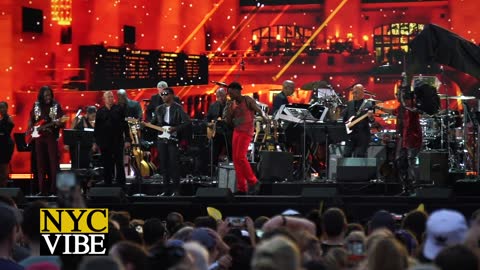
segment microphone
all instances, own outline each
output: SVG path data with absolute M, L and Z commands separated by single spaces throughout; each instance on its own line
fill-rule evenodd
M 227 84 L 223 82 L 212 81 L 210 82 L 223 87 L 228 87 L 228 85 Z
M 80 114 L 82 111 L 81 107 L 77 112 L 75 118 L 78 118 Z

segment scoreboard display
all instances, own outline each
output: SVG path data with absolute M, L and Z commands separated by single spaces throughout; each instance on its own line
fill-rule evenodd
M 92 90 L 107 90 L 123 88 L 148 88 L 155 87 L 159 80 L 163 80 L 172 86 L 195 85 L 208 83 L 208 58 L 204 55 L 189 55 L 182 53 L 163 52 L 156 50 L 144 50 L 132 49 L 124 47 L 106 47 L 99 45 L 80 46 L 79 54 L 80 66 L 86 70 L 85 78 L 87 81 L 87 89 Z

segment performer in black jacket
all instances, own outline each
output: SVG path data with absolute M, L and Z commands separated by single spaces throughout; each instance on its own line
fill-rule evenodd
M 106 91 L 103 96 L 105 105 L 98 110 L 96 114 L 94 134 L 95 138 L 95 143 L 93 147 L 94 152 L 99 148 L 101 153 L 103 166 L 104 166 L 104 183 L 111 186 L 114 173 L 114 164 L 116 171 L 116 182 L 122 186 L 124 186 L 126 181 L 123 161 L 124 153 L 124 147 L 126 148 L 130 147 L 130 141 L 128 125 L 125 119 L 124 110 L 118 105 L 114 103 L 113 93 L 110 91 Z
M 0 104 L 0 148 L 2 149 L 0 152 L 0 187 L 5 187 L 7 183 L 8 177 L 8 166 L 12 156 L 14 149 L 14 144 L 11 135 L 12 129 L 13 131 L 14 124 L 11 118 L 8 114 L 8 106 L 7 102 L 2 101 Z
M 345 124 L 354 115 L 355 119 L 367 113 L 368 116 L 353 127 L 353 131 L 349 136 L 349 140 L 347 141 L 344 153 L 344 157 L 367 157 L 367 150 L 371 138 L 370 127 L 369 123 L 374 122 L 373 113 L 372 109 L 373 105 L 370 101 L 364 99 L 364 88 L 362 84 L 358 84 L 353 87 L 352 93 L 353 95 L 353 100 L 348 102 L 343 117 Z
M 153 118 L 151 123 L 158 126 L 169 126 L 168 134 L 169 134 L 173 137 L 169 139 L 165 139 L 159 138 L 158 145 L 160 164 L 163 173 L 163 180 L 165 187 L 165 192 L 160 195 L 166 196 L 174 196 L 178 194 L 180 181 L 179 160 L 179 154 L 178 139 L 181 134 L 191 123 L 189 117 L 180 104 L 174 102 L 174 89 L 166 87 L 161 94 L 163 100 L 163 104 L 157 107 L 154 118 Z
M 227 94 L 224 88 L 219 88 L 216 93 L 217 100 L 209 106 L 207 114 L 207 118 L 209 128 L 215 128 L 215 135 L 213 139 L 213 163 L 215 166 L 218 162 L 218 158 L 222 150 L 225 149 L 227 155 L 229 160 L 232 161 L 232 137 L 233 131 L 222 119 L 225 106 L 226 106 Z

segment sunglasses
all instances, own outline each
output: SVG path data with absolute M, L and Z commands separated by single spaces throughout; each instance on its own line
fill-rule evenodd
M 166 96 L 170 94 L 169 92 L 163 92 L 162 91 L 161 96 Z

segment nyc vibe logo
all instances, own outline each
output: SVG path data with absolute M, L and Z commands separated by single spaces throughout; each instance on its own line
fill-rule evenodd
M 41 255 L 105 255 L 106 253 L 108 226 L 108 209 L 102 208 L 41 208 L 40 213 L 41 253 Z

